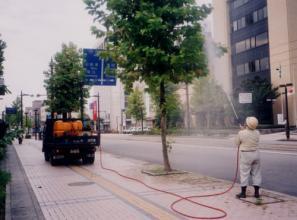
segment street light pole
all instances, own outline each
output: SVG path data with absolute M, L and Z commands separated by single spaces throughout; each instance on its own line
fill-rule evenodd
M 291 139 L 290 138 L 290 130 L 289 117 L 288 102 L 287 87 L 293 86 L 293 84 L 291 83 L 286 83 L 288 84 L 283 84 L 278 87 L 283 88 L 285 88 L 285 100 L 286 116 L 286 125 L 285 127 L 287 140 Z
M 30 133 L 27 131 L 29 130 L 28 127 L 28 112 L 25 112 L 25 126 L 27 129 L 26 134 Z
M 20 116 L 21 120 L 21 129 L 23 129 L 23 96 L 28 96 L 32 97 L 34 96 L 30 94 L 26 94 L 22 93 L 22 90 L 21 93 L 21 98 L 20 96 L 21 100 L 21 118 Z
M 37 113 L 38 109 L 36 109 L 34 110 L 35 116 L 35 140 L 37 140 Z
M 21 130 L 23 127 L 23 94 L 21 90 Z

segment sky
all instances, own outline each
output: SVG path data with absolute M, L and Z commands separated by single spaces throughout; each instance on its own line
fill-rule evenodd
M 56 52 L 60 51 L 62 43 L 74 42 L 80 48 L 93 48 L 99 45 L 98 40 L 90 33 L 90 28 L 93 24 L 92 18 L 85 9 L 85 5 L 82 0 L 28 0 L 24 1 L 16 0 L 0 0 L 0 29 L 1 39 L 5 41 L 7 46 L 4 52 L 5 59 L 4 66 L 4 76 L 5 82 L 12 94 L 3 96 L 0 102 L 0 113 L 4 110 L 5 106 L 9 107 L 16 97 L 20 95 L 21 91 L 26 94 L 46 94 L 43 86 L 44 77 L 43 72 L 48 70 L 49 62 Z M 40 98 L 34 97 L 32 98 L 27 96 L 23 98 L 25 108 L 32 105 L 32 101 Z M 212 0 L 197 0 L 206 4 Z
M 11 104 L 21 92 L 31 94 L 46 94 L 43 85 L 44 76 L 43 71 L 48 70 L 48 65 L 51 58 L 57 52 L 61 50 L 62 43 L 74 42 L 80 48 L 93 48 L 98 44 L 98 40 L 91 34 L 90 28 L 93 24 L 91 15 L 88 15 L 82 0 L 28 0 L 24 1 L 14 0 L 0 0 L 0 29 L 1 39 L 5 41 L 7 46 L 4 52 L 5 59 L 4 66 L 4 75 L 5 83 L 13 94 L 2 96 L 0 103 L 0 111 L 4 110 L 5 106 L 11 106 Z M 32 101 L 39 98 L 24 97 L 24 106 L 31 106 Z

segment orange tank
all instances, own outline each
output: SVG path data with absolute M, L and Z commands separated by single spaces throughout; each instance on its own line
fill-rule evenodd
M 78 120 L 74 121 L 64 122 L 61 120 L 59 120 L 54 123 L 54 136 L 56 137 L 60 137 L 64 135 L 77 136 L 79 135 L 82 130 L 83 126 L 82 121 Z

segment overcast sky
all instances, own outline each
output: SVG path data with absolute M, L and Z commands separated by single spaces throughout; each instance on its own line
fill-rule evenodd
M 13 94 L 2 96 L 4 100 L 0 100 L 0 111 L 4 110 L 5 106 L 10 106 L 12 102 L 21 92 L 33 94 L 45 94 L 45 90 L 43 86 L 43 79 L 44 81 L 43 71 L 47 70 L 50 59 L 57 51 L 60 51 L 62 43 L 67 43 L 71 41 L 76 44 L 79 48 L 91 48 L 97 46 L 98 42 L 90 32 L 90 27 L 92 24 L 92 17 L 88 15 L 82 0 L 0 0 L 0 31 L 1 37 L 7 44 L 4 54 L 6 60 L 4 63 L 4 73 L 5 83 Z M 24 97 L 24 106 L 31 106 L 31 102 L 36 98 Z M 198 0 L 204 2 L 209 2 L 212 0 Z
M 12 101 L 20 94 L 21 90 L 25 93 L 38 94 L 45 94 L 45 90 L 43 86 L 43 79 L 44 81 L 43 71 L 48 69 L 48 64 L 51 58 L 56 52 L 61 50 L 61 44 L 72 41 L 80 48 L 89 48 L 93 47 L 97 44 L 97 40 L 90 34 L 90 27 L 92 24 L 92 17 L 88 15 L 82 0 L 28 0 L 24 1 L 16 0 L 0 0 L 0 31 L 1 37 L 7 44 L 4 54 L 6 60 L 4 63 L 4 73 L 5 83 L 9 88 L 12 93 L 11 95 L 5 95 L 3 100 L 0 100 L 0 110 L 2 111 L 5 106 L 10 106 Z M 32 101 L 37 98 L 24 97 L 25 106 L 30 106 Z

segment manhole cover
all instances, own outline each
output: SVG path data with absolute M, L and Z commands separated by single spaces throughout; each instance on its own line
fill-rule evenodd
M 72 186 L 86 186 L 94 184 L 94 182 L 72 182 L 74 183 L 70 183 L 67 185 Z
M 261 199 L 257 199 L 253 197 L 248 197 L 240 200 L 244 200 L 243 201 L 257 205 L 261 205 L 277 203 L 285 202 L 286 201 L 281 198 L 279 198 L 275 196 L 265 195 L 263 195 L 262 194 Z

